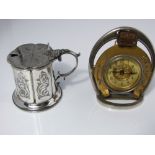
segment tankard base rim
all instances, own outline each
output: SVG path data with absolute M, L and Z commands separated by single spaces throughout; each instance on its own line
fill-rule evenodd
M 12 97 L 14 104 L 19 108 L 26 111 L 42 111 L 48 109 L 52 107 L 57 103 L 58 103 L 62 96 L 62 91 L 60 86 L 57 86 L 57 88 L 56 97 L 54 98 L 52 98 L 38 105 L 36 105 L 28 103 L 25 102 L 20 99 L 19 98 L 16 94 L 16 93 L 14 90 Z

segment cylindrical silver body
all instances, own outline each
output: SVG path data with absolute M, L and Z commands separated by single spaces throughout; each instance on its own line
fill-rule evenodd
M 16 87 L 15 92 L 18 97 L 23 101 L 30 104 L 34 104 L 36 105 L 44 102 L 50 99 L 55 97 L 56 93 L 56 86 L 54 77 L 53 72 L 52 66 L 50 63 L 49 65 L 43 68 L 39 69 L 23 70 L 15 68 L 13 68 Z
M 52 67 L 53 59 L 49 56 L 48 45 L 42 44 L 26 44 L 18 47 L 10 54 L 9 53 L 8 60 L 10 64 L 11 64 L 13 69 L 16 87 L 16 88 L 13 94 L 13 100 L 15 104 L 16 105 L 20 108 L 25 110 L 36 111 L 45 109 L 50 107 L 57 103 L 59 99 L 60 99 L 62 94 L 61 89 L 56 82 L 54 75 L 54 72 Z
M 77 68 L 78 62 L 78 58 L 79 54 L 77 54 L 74 52 L 67 49 L 61 49 L 53 50 L 49 45 L 43 44 L 25 44 L 18 47 L 9 54 L 7 58 L 8 61 L 11 65 L 13 69 L 16 86 L 16 88 L 13 94 L 13 100 L 16 106 L 17 106 L 22 109 L 32 111 L 44 110 L 52 106 L 58 102 L 62 95 L 62 92 L 60 87 L 57 82 L 56 82 L 58 78 L 62 77 L 66 78 L 65 77 L 69 75 Z M 64 54 L 69 54 L 75 57 L 76 61 L 76 64 L 74 68 L 70 71 L 62 74 L 58 72 L 58 75 L 55 80 L 53 68 L 52 67 L 52 65 L 53 61 L 59 59 L 57 60 L 61 61 L 61 55 L 63 55 Z

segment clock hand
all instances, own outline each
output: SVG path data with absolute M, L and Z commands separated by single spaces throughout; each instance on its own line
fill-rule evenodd
M 122 69 L 118 70 L 114 70 L 113 73 L 119 73 L 123 72 L 123 74 L 138 74 L 135 72 L 125 71 Z

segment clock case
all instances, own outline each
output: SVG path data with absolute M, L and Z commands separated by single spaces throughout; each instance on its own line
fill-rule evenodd
M 142 100 L 143 96 L 143 94 L 151 79 L 153 73 L 155 62 L 155 58 L 154 49 L 151 43 L 147 37 L 140 31 L 134 28 L 130 27 L 121 27 L 113 29 L 104 35 L 97 41 L 92 50 L 89 59 L 89 71 L 90 77 L 96 93 L 97 98 L 103 103 L 105 103 L 111 106 L 117 106 L 124 107 L 134 105 L 138 103 Z M 108 87 L 102 77 L 104 73 L 103 72 L 103 68 L 106 63 L 112 58 L 119 55 L 126 55 L 136 57 L 141 64 L 142 64 L 143 74 L 143 80 L 133 89 L 126 91 L 116 91 L 108 88 Z M 102 53 L 96 63 L 95 62 L 96 55 L 97 55 L 99 51 L 104 45 L 112 40 L 116 40 L 116 44 Z M 144 50 L 137 46 L 138 41 L 139 42 L 145 46 L 148 52 L 147 54 Z M 127 102 L 120 103 L 122 99 L 127 101 Z M 127 52 L 124 52 L 124 48 L 125 50 Z M 102 81 L 100 80 L 98 79 L 102 79 Z M 118 100 L 120 101 L 119 103 Z

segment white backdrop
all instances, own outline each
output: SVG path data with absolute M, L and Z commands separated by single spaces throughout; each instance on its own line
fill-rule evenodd
M 155 33 L 154 29 L 155 25 L 155 20 L 0 20 L 0 80 L 1 84 L 0 95 L 0 134 L 155 134 L 155 104 L 154 100 L 155 88 L 154 90 L 155 79 L 153 78 L 145 94 L 144 99 L 140 105 L 135 108 L 126 110 L 110 109 L 100 104 L 97 100 L 88 73 L 88 59 L 92 48 L 95 43 L 103 34 L 112 29 L 119 26 L 132 26 L 144 32 L 154 44 L 155 40 Z M 61 80 L 61 86 L 63 90 L 63 96 L 59 103 L 55 107 L 43 112 L 33 113 L 23 111 L 19 109 L 13 104 L 12 95 L 15 87 L 12 69 L 6 60 L 8 54 L 19 45 L 26 43 L 49 43 L 55 49 L 67 48 L 80 53 L 78 69 L 69 77 L 65 81 Z M 64 56 L 64 62 L 55 62 L 55 70 L 59 70 L 68 71 L 73 64 L 73 59 L 68 56 Z

